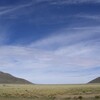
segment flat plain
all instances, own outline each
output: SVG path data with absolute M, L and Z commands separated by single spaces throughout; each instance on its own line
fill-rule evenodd
M 0 100 L 100 100 L 100 84 L 85 84 L 69 85 L 56 85 L 58 84 L 52 85 L 25 85 L 9 84 L 1 84 L 0 87 Z

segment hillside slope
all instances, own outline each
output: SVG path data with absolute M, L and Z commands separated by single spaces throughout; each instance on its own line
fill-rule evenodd
M 24 79 L 15 77 L 8 73 L 0 72 L 0 84 L 32 84 L 32 83 Z
M 100 77 L 97 78 L 89 82 L 90 83 L 100 83 Z

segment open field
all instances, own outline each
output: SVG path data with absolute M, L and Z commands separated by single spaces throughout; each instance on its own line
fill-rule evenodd
M 0 87 L 0 100 L 100 100 L 100 84 L 95 84 L 73 85 L 11 85 L 5 84 L 7 85 L 1 84 Z

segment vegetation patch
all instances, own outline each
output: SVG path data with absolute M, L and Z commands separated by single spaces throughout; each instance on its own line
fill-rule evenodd
M 0 88 L 0 100 L 21 100 L 19 99 L 24 100 L 99 100 L 100 98 L 100 84 L 95 84 L 79 85 L 21 85 L 10 84 L 2 85 L 1 83 Z

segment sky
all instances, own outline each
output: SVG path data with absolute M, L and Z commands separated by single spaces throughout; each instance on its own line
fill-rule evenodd
M 11 74 L 17 77 L 21 77 L 30 81 L 37 84 L 75 84 L 86 83 L 95 78 L 100 76 L 100 0 L 0 0 L 0 71 L 6 72 Z

